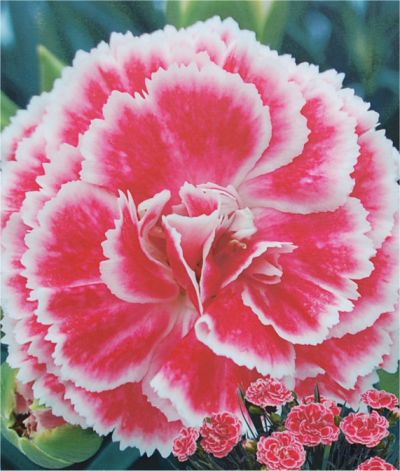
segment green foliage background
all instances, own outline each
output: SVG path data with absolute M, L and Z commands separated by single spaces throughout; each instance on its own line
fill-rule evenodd
M 259 40 L 283 53 L 290 53 L 298 62 L 306 61 L 320 65 L 321 70 L 333 68 L 346 74 L 344 85 L 353 88 L 380 113 L 382 126 L 398 148 L 399 142 L 398 107 L 399 81 L 398 77 L 399 63 L 399 3 L 395 1 L 275 1 L 271 2 L 253 1 L 209 1 L 205 0 L 175 1 L 5 1 L 1 1 L 1 128 L 5 126 L 17 108 L 25 107 L 32 96 L 50 88 L 61 64 L 70 64 L 77 49 L 89 50 L 103 40 L 107 41 L 112 31 L 124 32 L 128 30 L 140 34 L 161 28 L 168 23 L 181 27 L 216 14 L 225 17 L 231 16 L 238 21 L 241 27 L 254 30 Z M 140 458 L 136 449 L 118 450 L 118 446 L 107 438 L 99 452 L 90 460 L 68 469 L 172 469 L 171 465 L 157 454 L 151 458 Z M 2 445 L 2 469 L 39 469 L 4 439 Z M 381 377 L 381 387 L 398 393 L 398 376 L 383 373 Z M 2 357 L 6 354 L 2 345 Z

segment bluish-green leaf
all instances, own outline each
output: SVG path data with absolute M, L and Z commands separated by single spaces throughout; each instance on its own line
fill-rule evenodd
M 378 370 L 379 380 L 379 384 L 380 388 L 384 390 L 394 394 L 398 396 L 399 394 L 399 368 L 396 373 L 390 374 L 383 370 Z
M 39 45 L 37 49 L 39 59 L 40 79 L 41 91 L 49 91 L 52 89 L 54 82 L 61 74 L 62 70 L 66 65 L 61 61 L 43 45 Z
M 10 119 L 14 116 L 18 109 L 17 105 L 1 91 L 1 108 L 0 125 L 1 129 L 2 129 L 8 125 L 10 121 Z

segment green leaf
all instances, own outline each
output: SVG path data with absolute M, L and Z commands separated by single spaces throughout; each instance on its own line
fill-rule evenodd
M 215 1 L 213 0 L 191 0 L 179 1 L 169 0 L 167 4 L 167 21 L 178 27 L 186 27 L 198 21 L 207 19 L 216 15 L 220 16 L 222 19 L 230 17 L 237 21 L 242 28 L 254 31 L 259 37 L 261 32 L 260 26 L 263 26 L 263 15 L 259 14 L 262 12 L 262 2 L 258 0 Z
M 16 400 L 15 397 L 15 379 L 17 370 L 13 369 L 4 361 L 1 365 L 0 373 L 1 371 L 1 418 L 8 423 L 8 422 L 15 407 Z
M 279 49 L 281 45 L 286 29 L 286 26 L 289 19 L 290 6 L 288 1 L 284 1 L 274 0 L 266 14 L 266 19 L 262 27 L 262 31 L 260 41 L 274 49 Z
M 129 447 L 122 451 L 119 448 L 119 443 L 115 442 L 109 442 L 104 446 L 91 462 L 87 469 L 99 470 L 99 469 L 103 470 L 132 469 L 133 465 L 140 457 L 140 453 L 138 449 Z
M 50 91 L 52 88 L 55 80 L 60 76 L 65 64 L 61 61 L 43 45 L 39 45 L 37 48 L 38 57 L 39 59 L 40 77 L 40 81 L 41 91 Z
M 0 124 L 1 130 L 5 128 L 10 122 L 10 119 L 14 116 L 18 109 L 17 105 L 1 91 L 1 109 Z
M 384 390 L 394 394 L 397 395 L 399 394 L 399 368 L 396 373 L 390 374 L 383 370 L 378 370 L 379 380 L 380 378 L 379 384 L 380 388 Z
M 68 425 L 64 425 L 53 429 L 42 432 L 34 436 L 33 440 L 37 448 L 44 452 L 50 456 L 61 460 L 73 462 L 80 462 L 89 458 L 99 450 L 103 439 L 91 429 L 83 429 L 77 426 Z

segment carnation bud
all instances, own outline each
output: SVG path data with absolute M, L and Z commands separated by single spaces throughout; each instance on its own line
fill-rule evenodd
M 257 449 L 257 441 L 255 440 L 247 439 L 242 442 L 242 447 L 246 450 L 250 452 L 254 452 L 255 453 Z
M 260 407 L 252 405 L 251 406 L 250 404 L 249 409 L 250 414 L 257 415 L 264 415 L 265 413 L 264 409 L 263 409 Z
M 273 413 L 269 416 L 273 424 L 278 425 L 282 423 L 282 420 L 279 414 Z
M 34 463 L 46 469 L 56 469 L 68 467 L 75 463 L 84 461 L 92 456 L 99 448 L 103 439 L 89 429 L 84 429 L 67 423 L 60 417 L 55 416 L 50 408 L 33 399 L 33 395 L 29 385 L 20 386 L 16 379 L 17 371 L 9 367 L 8 363 L 2 363 L 1 368 L 1 429 L 3 436 Z M 17 407 L 24 401 L 24 407 L 23 412 Z M 29 397 L 25 393 L 30 392 Z
M 335 425 L 339 426 L 340 422 L 342 421 L 342 417 L 338 416 L 336 416 L 335 415 L 334 420 Z

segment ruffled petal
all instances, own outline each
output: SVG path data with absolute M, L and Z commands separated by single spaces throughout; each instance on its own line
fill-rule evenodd
M 31 233 L 26 236 L 26 243 L 29 248 L 23 257 L 23 263 L 26 268 L 24 274 L 28 279 L 29 288 L 52 286 L 68 286 L 82 284 L 87 284 L 100 281 L 99 263 L 104 259 L 101 244 L 105 238 L 106 231 L 113 227 L 115 217 L 117 217 L 116 199 L 103 189 L 81 182 L 72 182 L 63 186 L 59 193 L 45 205 L 38 217 L 40 226 L 33 229 Z
M 152 223 L 147 219 L 147 228 L 141 229 L 135 205 L 128 194 L 128 199 L 122 194 L 119 199 L 120 216 L 115 222 L 115 228 L 109 230 L 106 235 L 106 239 L 103 245 L 104 255 L 109 259 L 101 263 L 100 268 L 103 280 L 115 296 L 127 302 L 136 303 L 171 301 L 178 295 L 179 289 L 172 277 L 171 269 L 165 264 L 147 255 L 140 232 L 150 230 L 150 224 L 154 224 L 156 219 Z M 147 211 L 151 211 L 152 202 L 147 205 Z M 158 204 L 156 199 L 153 204 Z M 157 210 L 161 211 L 162 207 Z
M 272 327 L 263 325 L 252 311 L 244 305 L 241 299 L 241 288 L 237 286 L 231 289 L 227 289 L 221 292 L 217 297 L 208 307 L 205 314 L 198 319 L 195 326 L 197 338 L 206 345 L 217 355 L 221 355 L 229 358 L 238 365 L 245 366 L 250 369 L 256 368 L 262 375 L 270 374 L 278 378 L 293 375 L 295 358 L 293 346 L 278 335 Z
M 207 347 L 196 339 L 192 331 L 178 344 L 163 366 L 150 383 L 159 396 L 170 400 L 182 418 L 186 425 L 197 426 L 201 424 L 204 418 L 214 412 L 227 411 L 241 417 L 240 404 L 238 393 L 238 387 L 245 388 L 258 377 L 258 373 L 237 365 L 227 358 L 217 356 Z
M 381 364 L 384 355 L 389 353 L 392 340 L 387 332 L 380 324 L 379 319 L 374 325 L 356 334 L 348 334 L 340 338 L 332 338 L 317 346 L 300 345 L 295 347 L 296 351 L 296 357 L 301 358 L 302 364 L 307 363 L 312 367 L 316 365 L 322 368 L 332 379 L 343 387 L 349 389 L 353 388 L 356 383 L 358 376 L 364 376 L 372 372 Z
M 385 239 L 390 233 L 392 229 L 394 220 L 394 216 L 398 208 L 397 200 L 398 192 L 396 186 L 396 181 L 398 158 L 399 156 L 391 141 L 386 138 L 384 130 L 376 131 L 372 130 L 360 136 L 358 141 L 360 146 L 360 156 L 353 174 L 356 183 L 353 191 L 352 196 L 359 198 L 368 212 L 368 220 L 371 225 L 371 229 L 368 234 L 374 242 L 375 247 L 380 247 Z
M 55 289 L 37 289 L 33 295 L 38 299 L 37 315 L 40 321 L 50 325 L 47 338 L 56 345 L 53 355 L 55 363 L 59 368 L 61 377 L 91 391 L 99 391 L 108 390 L 130 381 L 138 381 L 144 377 L 150 367 L 154 351 L 162 339 L 169 334 L 176 320 L 176 306 L 165 304 L 140 304 L 126 303 L 113 296 L 106 286 L 101 284 Z
M 331 211 L 344 204 L 355 183 L 350 175 L 357 161 L 359 151 L 355 129 L 356 121 L 341 110 L 342 105 L 335 90 L 326 83 L 319 81 L 315 83 L 311 81 L 303 92 L 307 102 L 301 112 L 306 118 L 310 134 L 302 152 L 289 164 L 271 172 L 246 181 L 240 188 L 239 192 L 248 207 L 272 207 L 279 210 L 304 214 L 322 211 Z
M 161 411 L 151 405 L 141 390 L 140 383 L 128 383 L 110 391 L 95 393 L 68 384 L 66 396 L 71 400 L 77 410 L 86 420 L 89 426 L 93 427 L 96 432 L 104 436 L 113 430 L 113 441 L 120 441 L 121 451 L 129 446 L 136 446 L 142 454 L 146 453 L 149 457 L 157 449 L 164 458 L 171 454 L 173 441 L 182 426 L 180 421 L 169 422 Z
M 398 243 L 399 234 L 397 225 L 396 225 L 392 236 L 388 237 L 371 261 L 375 267 L 370 276 L 358 281 L 358 290 L 360 297 L 354 303 L 354 309 L 349 312 L 340 313 L 340 320 L 338 324 L 331 329 L 330 336 L 336 337 L 340 337 L 348 333 L 356 333 L 372 325 L 383 313 L 392 311 L 398 301 L 398 288 L 399 284 L 398 261 L 399 248 Z
M 176 201 L 180 187 L 187 181 L 196 184 L 211 182 L 224 186 L 241 182 L 257 161 L 268 144 L 270 133 L 269 111 L 263 104 L 254 86 L 243 82 L 239 77 L 223 71 L 214 65 L 208 64 L 199 70 L 196 66 L 184 67 L 171 66 L 168 70 L 158 70 L 147 83 L 148 93 L 143 100 L 138 95 L 134 98 L 127 94 L 113 93 L 104 110 L 105 121 L 94 121 L 82 140 L 81 150 L 86 160 L 83 165 L 82 177 L 87 181 L 115 190 L 131 191 L 135 202 L 139 203 L 164 189 L 169 189 L 172 194 L 172 203 Z

